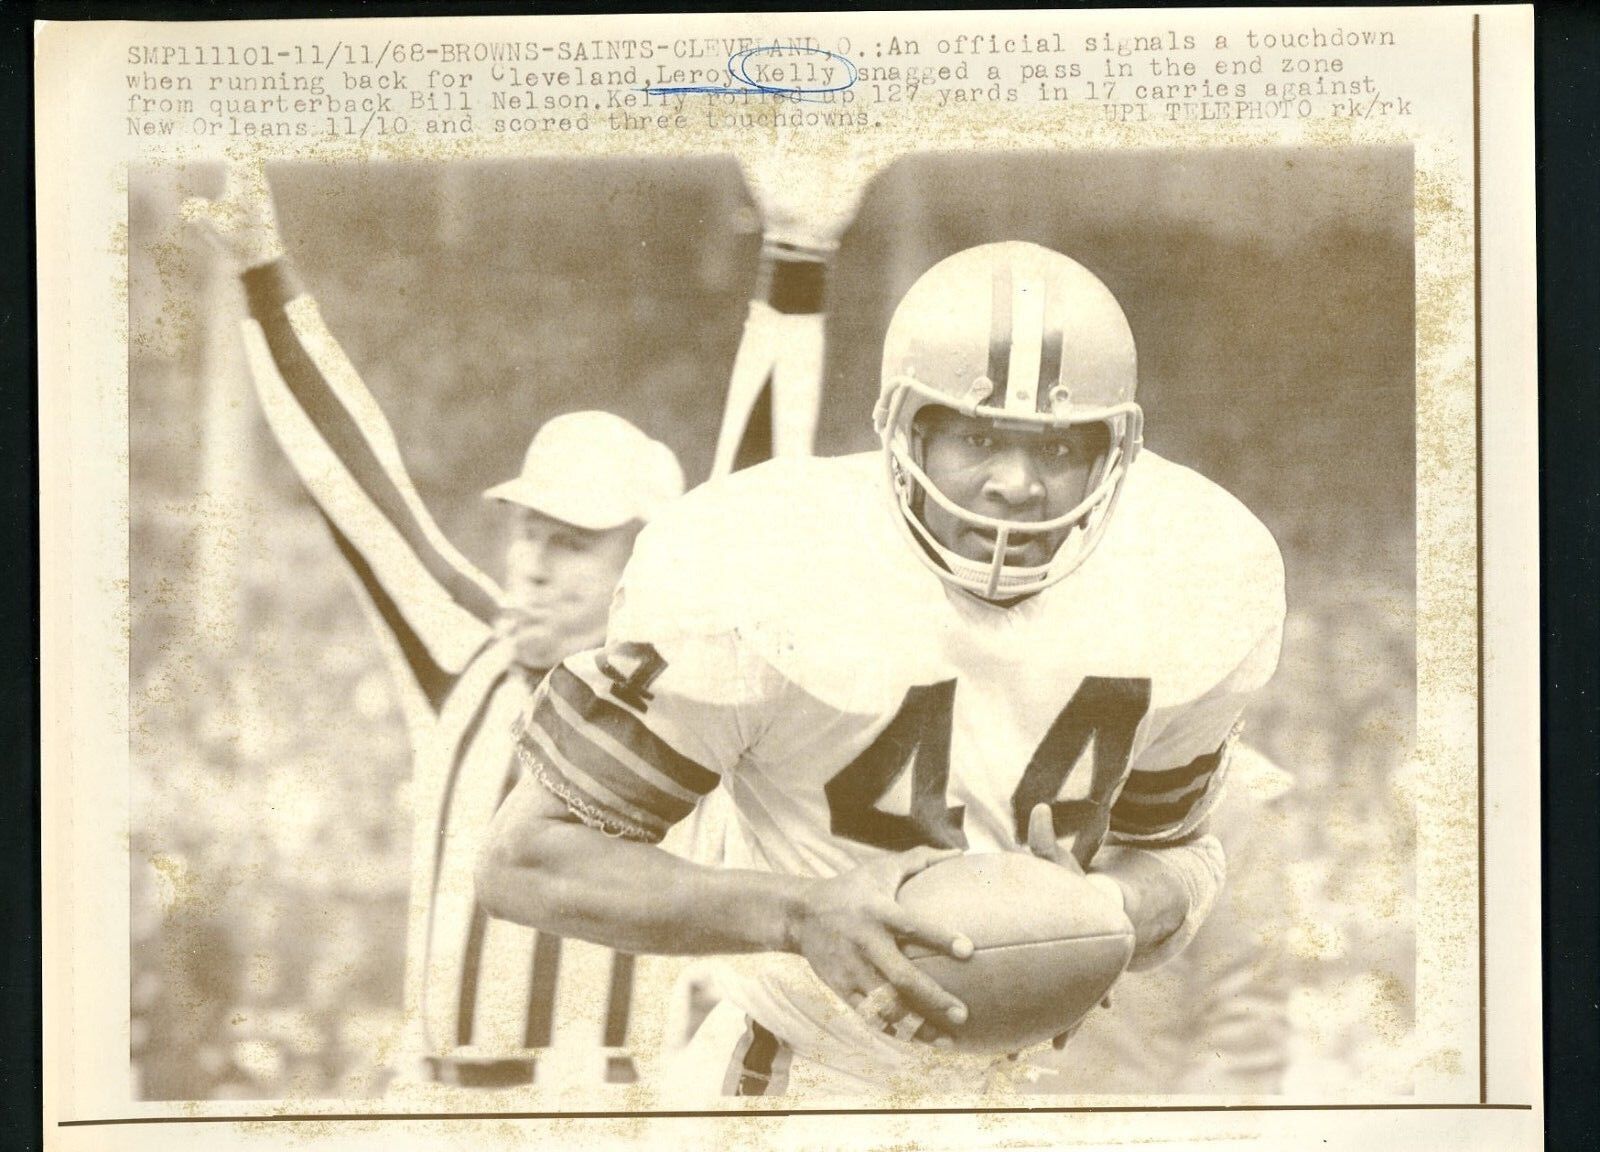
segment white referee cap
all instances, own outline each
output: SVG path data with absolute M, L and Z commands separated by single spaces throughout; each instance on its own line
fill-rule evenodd
M 561 415 L 542 425 L 528 448 L 520 475 L 487 490 L 484 497 L 526 507 L 557 520 L 591 531 L 605 531 L 636 520 L 647 521 L 664 505 L 683 493 L 684 474 L 671 448 L 647 436 L 624 418 L 603 411 L 583 411 Z

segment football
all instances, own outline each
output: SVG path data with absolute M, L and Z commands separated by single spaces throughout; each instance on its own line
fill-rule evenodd
M 914 944 L 903 949 L 918 967 L 968 1006 L 968 1021 L 949 1030 L 959 1051 L 1009 1053 L 1048 1040 L 1072 1027 L 1102 1000 L 1127 965 L 1135 948 L 1131 926 L 1125 915 L 1079 872 L 1024 853 L 970 854 L 943 861 L 909 878 L 898 891 L 897 902 L 967 935 L 976 949 L 971 957 L 961 961 Z

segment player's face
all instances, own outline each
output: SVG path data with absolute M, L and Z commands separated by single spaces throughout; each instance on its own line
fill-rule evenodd
M 918 416 L 923 471 L 947 498 L 964 509 L 990 518 L 1025 522 L 1048 521 L 1070 511 L 1085 498 L 1095 465 L 1109 451 L 1110 431 L 1101 424 L 1078 425 L 1065 429 L 1002 427 L 988 419 L 965 416 L 950 409 L 932 408 Z M 996 533 L 961 520 L 931 500 L 923 500 L 922 517 L 926 528 L 942 546 L 970 560 L 987 563 L 993 559 Z M 1036 568 L 1049 562 L 1069 532 L 1070 525 L 1048 533 L 1010 535 L 1005 564 Z
M 612 596 L 629 557 L 640 526 L 637 522 L 601 532 L 581 529 L 528 508 L 517 508 L 506 555 L 507 620 L 502 625 L 515 630 L 521 661 L 535 667 L 550 667 L 565 656 L 602 642 Z

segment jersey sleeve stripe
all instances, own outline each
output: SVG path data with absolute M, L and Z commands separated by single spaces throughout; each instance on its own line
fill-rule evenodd
M 577 740 L 584 740 L 593 745 L 596 752 L 611 758 L 662 792 L 677 797 L 692 806 L 716 785 L 716 776 L 689 761 L 691 768 L 710 778 L 710 786 L 703 789 L 692 786 L 682 778 L 688 774 L 664 771 L 615 734 L 639 724 L 630 715 L 600 699 L 579 679 L 565 668 L 559 666 L 550 673 L 548 690 L 541 701 Z M 695 783 L 705 783 L 702 776 Z
M 487 622 L 499 611 L 494 594 L 466 560 L 445 544 L 407 480 L 388 471 L 350 409 L 342 403 L 327 374 L 347 365 L 330 365 L 327 372 L 315 361 L 310 326 L 295 312 L 284 313 L 293 343 L 278 323 L 263 323 L 263 332 L 286 368 L 285 381 L 322 429 L 348 469 L 404 537 L 435 578 L 463 607 Z
M 259 324 L 281 381 L 349 473 L 400 534 L 434 579 L 462 607 L 483 621 L 491 620 L 498 610 L 493 585 L 443 539 L 406 477 L 386 422 L 324 324 L 312 299 L 300 294 L 291 274 L 281 262 L 248 271 L 244 279 L 253 319 Z
M 625 819 L 606 808 L 602 802 L 586 794 L 575 783 L 564 776 L 526 743 L 519 743 L 517 753 L 525 772 L 543 787 L 565 803 L 574 816 L 587 825 L 612 835 L 649 843 L 658 843 L 665 833 Z
M 314 502 L 340 528 L 373 571 L 440 666 L 453 673 L 460 672 L 489 634 L 489 624 L 466 608 L 435 579 L 421 557 L 346 467 L 316 422 L 287 386 L 259 325 L 250 322 L 242 329 L 251 378 L 264 416 L 280 448 Z
M 344 558 L 371 607 L 377 614 L 386 633 L 393 638 L 409 678 L 421 692 L 436 716 L 457 677 L 441 667 L 394 600 L 365 557 L 319 504 L 317 509 L 332 537 L 336 547 Z
M 663 789 L 632 771 L 630 767 L 587 738 L 585 733 L 572 727 L 560 714 L 552 693 L 526 722 L 523 736 L 560 760 L 562 765 L 572 767 L 620 798 L 633 809 L 672 824 L 686 817 L 693 809 L 696 799 L 679 796 Z
M 1150 805 L 1126 804 L 1120 799 L 1112 810 L 1111 829 L 1114 833 L 1139 836 L 1156 836 L 1166 832 L 1175 831 L 1183 825 L 1196 801 L 1203 797 L 1205 790 L 1200 788 L 1193 797 L 1186 797 L 1180 802 Z
M 1186 786 L 1165 791 L 1147 790 L 1136 776 L 1131 777 L 1120 796 L 1118 803 L 1126 801 L 1128 805 L 1144 808 L 1159 806 L 1181 805 L 1204 794 L 1210 784 L 1211 776 L 1197 780 Z
M 663 774 L 694 796 L 702 796 L 713 790 L 720 781 L 717 774 L 678 752 L 626 710 L 598 696 L 584 680 L 563 666 L 557 666 L 548 679 L 549 690 L 559 695 L 587 725 L 602 732 L 641 761 Z
M 1156 836 L 1180 829 L 1198 806 L 1203 804 L 1219 780 L 1218 769 L 1225 761 L 1226 744 L 1217 751 L 1201 756 L 1181 768 L 1154 772 L 1136 771 L 1131 773 L 1112 810 L 1111 830 L 1118 833 L 1139 836 Z
M 1129 787 L 1137 783 L 1141 792 L 1154 793 L 1182 788 L 1215 771 L 1225 751 L 1225 746 L 1215 752 L 1202 755 L 1183 766 L 1167 770 L 1155 771 L 1137 770 L 1130 775 Z
M 664 835 L 672 822 L 643 805 L 635 803 L 608 785 L 608 781 L 579 767 L 566 758 L 535 719 L 531 719 L 524 725 L 518 746 L 519 754 L 531 759 L 548 773 L 573 790 L 603 818 L 616 818 L 620 827 L 641 830 L 657 838 Z M 563 796 L 572 808 L 572 799 Z

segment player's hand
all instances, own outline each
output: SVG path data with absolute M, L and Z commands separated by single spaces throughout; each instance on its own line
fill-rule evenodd
M 180 210 L 184 220 L 202 228 L 209 239 L 235 263 L 240 271 L 276 260 L 284 254 L 264 165 L 258 160 L 230 162 L 223 195 L 215 201 L 197 197 L 186 199 Z
M 1039 803 L 1031 810 L 1028 829 L 1028 848 L 1034 856 L 1045 859 L 1085 876 L 1089 883 L 1104 893 L 1106 898 L 1126 913 L 1126 894 L 1116 879 L 1103 873 L 1085 872 L 1072 852 L 1062 847 L 1055 834 L 1053 816 L 1049 803 Z
M 937 1042 L 950 1026 L 965 1022 L 967 1007 L 917 968 L 900 952 L 899 941 L 915 942 L 961 960 L 970 957 L 974 946 L 967 938 L 910 913 L 894 899 L 904 880 L 934 864 L 960 854 L 958 850 L 919 848 L 865 863 L 836 877 L 812 882 L 804 891 L 791 927 L 792 949 L 802 954 L 825 984 L 872 1023 L 923 1042 Z
M 1055 834 L 1053 815 L 1049 803 L 1039 803 L 1030 813 L 1028 832 L 1028 846 L 1031 853 L 1037 857 L 1048 860 L 1085 875 L 1087 880 L 1105 893 L 1107 899 L 1113 902 L 1126 913 L 1125 895 L 1120 884 L 1110 876 L 1094 873 L 1085 874 L 1073 853 L 1062 848 Z M 1055 1050 L 1063 1049 L 1088 1018 L 1087 1014 L 1072 1027 L 1053 1038 L 1052 1045 Z M 1111 1008 L 1111 996 L 1109 992 L 1100 1003 L 1100 1008 Z
M 789 244 L 826 254 L 833 253 L 854 218 L 873 169 L 860 163 L 803 165 L 797 168 L 792 154 L 760 143 L 750 144 L 740 152 L 741 171 L 760 214 L 762 234 L 769 241 Z

